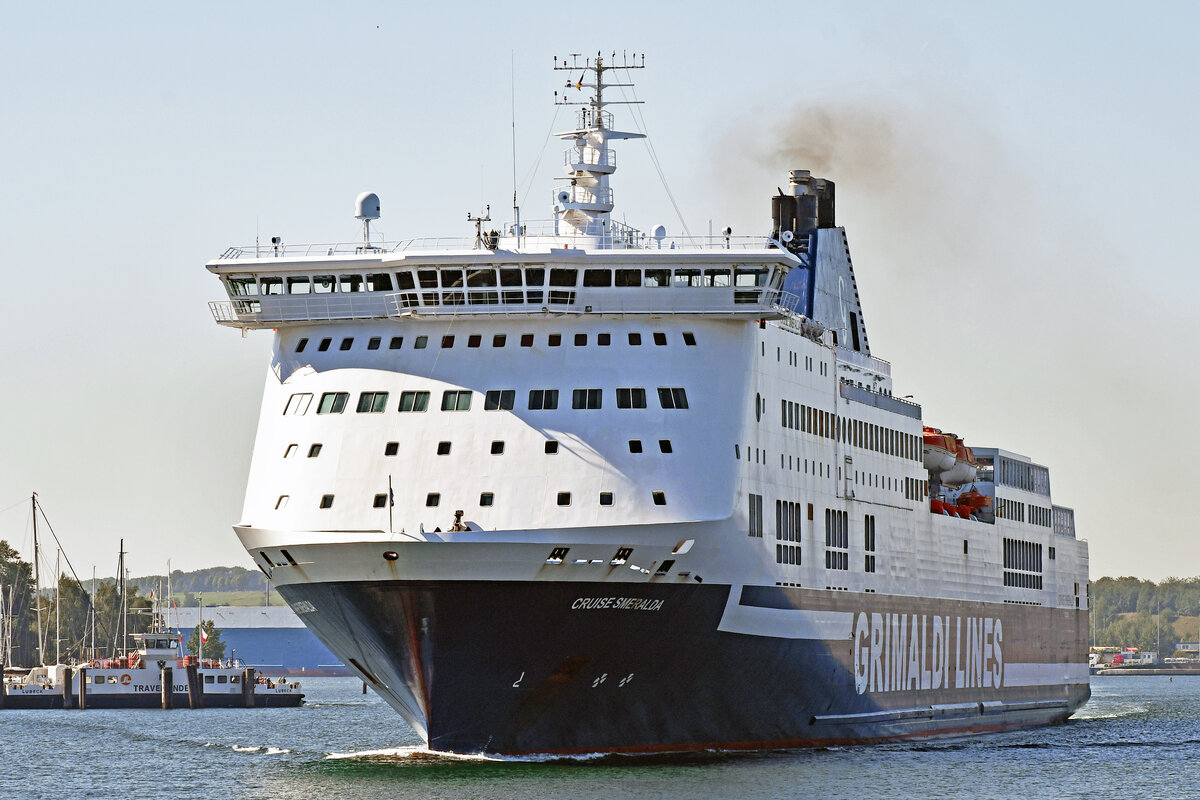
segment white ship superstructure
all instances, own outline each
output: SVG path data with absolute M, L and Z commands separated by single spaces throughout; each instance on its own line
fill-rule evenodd
M 456 249 L 373 241 L 344 246 L 233 248 L 208 264 L 230 296 L 211 307 L 222 325 L 276 331 L 239 536 L 255 561 L 315 633 L 438 749 L 495 752 L 642 750 L 827 743 L 990 730 L 1062 720 L 1087 698 L 1087 548 L 1074 533 L 1072 512 L 1051 503 L 1047 469 L 1007 450 L 974 448 L 923 423 L 920 405 L 894 396 L 889 363 L 872 356 L 845 232 L 834 223 L 834 184 L 799 169 L 772 203 L 772 229 L 761 236 L 696 239 L 641 232 L 612 220 L 613 140 L 638 136 L 615 130 L 603 95 L 615 67 L 600 57 L 558 62 L 575 91 L 592 91 L 566 141 L 565 176 L 554 191 L 553 221 L 479 232 Z M 379 216 L 379 198 L 365 193 L 357 210 L 365 225 Z

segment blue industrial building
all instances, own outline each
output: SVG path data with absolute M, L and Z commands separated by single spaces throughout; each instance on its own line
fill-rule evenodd
M 235 658 L 267 675 L 287 674 L 350 675 L 349 671 L 331 651 L 322 644 L 289 607 L 281 605 L 252 607 L 219 606 L 203 608 L 203 619 L 213 621 L 226 647 L 226 658 Z M 192 607 L 171 610 L 167 620 L 169 628 L 178 628 L 187 639 L 200 617 L 200 609 Z

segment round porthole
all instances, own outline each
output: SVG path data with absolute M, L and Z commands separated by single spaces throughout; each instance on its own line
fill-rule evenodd
M 399 558 L 399 554 L 394 551 L 385 551 L 383 554 L 384 559 L 390 561 L 394 561 Z

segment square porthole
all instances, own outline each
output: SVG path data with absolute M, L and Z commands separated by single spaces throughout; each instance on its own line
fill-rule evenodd
M 331 344 L 331 338 L 323 338 L 318 345 L 318 349 L 320 352 L 324 352 L 328 350 Z
M 494 503 L 494 494 L 491 492 L 481 492 L 479 503 L 481 507 L 491 507 Z
M 395 336 L 391 338 L 389 344 L 389 349 L 394 350 L 401 349 L 403 341 L 403 336 Z
M 351 349 L 354 341 L 353 337 L 345 337 L 341 342 L 339 347 L 340 351 L 347 351 Z
M 534 334 L 522 334 L 520 341 L 520 347 L 532 347 L 534 343 Z
M 695 346 L 696 344 L 694 333 L 686 331 L 682 333 L 682 337 L 686 346 Z
M 611 342 L 611 333 L 598 333 L 596 339 L 597 345 L 602 346 L 610 346 Z
M 504 441 L 494 441 L 491 443 L 490 452 L 492 455 L 496 455 L 503 454 L 505 445 Z
M 637 332 L 629 332 L 628 335 L 628 341 L 629 345 L 634 346 L 640 346 L 642 343 L 641 334 Z
M 544 452 L 547 454 L 557 454 L 559 451 L 559 442 L 555 440 L 549 440 L 544 443 Z
M 387 494 L 375 494 L 373 501 L 373 508 L 384 508 L 387 504 Z
M 308 453 L 308 458 L 313 458 L 318 457 L 322 449 L 323 445 L 319 443 L 315 443 L 310 446 Z
M 548 346 L 553 347 L 557 347 L 561 345 L 561 334 L 556 333 L 548 335 Z
M 479 348 L 481 345 L 482 339 L 481 335 L 477 334 L 473 334 L 468 336 L 468 344 L 467 342 L 469 348 Z
M 308 342 L 308 338 L 301 338 L 296 345 L 295 352 L 299 353 L 303 352 Z
M 653 335 L 654 344 L 657 346 L 665 346 L 667 343 L 667 338 L 665 332 L 654 332 Z
M 371 337 L 368 342 L 367 349 L 370 350 L 379 350 L 381 343 L 381 337 Z
M 661 453 L 668 454 L 673 452 L 672 444 L 669 439 L 662 439 L 658 442 Z
M 330 494 L 322 495 L 322 497 L 319 504 L 321 509 L 327 509 L 332 508 L 334 499 L 334 495 Z
M 437 455 L 442 456 L 451 454 L 451 442 L 447 441 L 440 441 L 437 446 Z
M 660 506 L 666 505 L 666 500 L 664 491 L 652 491 L 652 499 L 654 504 Z
M 599 506 L 612 506 L 613 504 L 614 496 L 612 492 L 599 492 Z
M 396 456 L 398 453 L 398 442 L 388 442 L 385 444 L 385 448 L 384 452 L 385 456 Z
M 497 334 L 493 336 L 492 346 L 495 348 L 501 348 L 505 346 L 506 342 L 506 334 Z
M 428 336 L 424 335 L 420 336 L 417 336 L 414 343 L 414 349 L 423 349 L 427 348 L 428 344 Z
M 576 333 L 574 336 L 574 346 L 587 346 L 587 333 Z
M 455 338 L 454 335 L 444 335 L 441 340 L 441 347 L 444 349 L 448 349 L 453 347 Z
M 428 507 L 437 507 L 440 502 L 440 493 L 428 493 L 427 496 L 425 505 Z
M 628 441 L 629 452 L 637 454 L 643 452 L 643 448 L 641 440 L 637 439 L 632 439 Z
M 558 506 L 569 506 L 571 502 L 571 492 L 558 492 L 556 500 Z
M 277 501 L 275 508 L 277 510 L 281 510 L 285 508 L 289 500 L 289 495 L 280 495 Z

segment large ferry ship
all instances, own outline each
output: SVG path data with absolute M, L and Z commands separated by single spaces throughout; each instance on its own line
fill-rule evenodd
M 845 231 L 836 225 L 834 183 L 798 169 L 770 203 L 772 226 L 760 236 L 695 239 L 636 229 L 613 219 L 614 141 L 642 135 L 614 128 L 610 91 L 643 63 L 615 57 L 554 59 L 569 88 L 556 102 L 580 100 L 552 200 L 553 220 L 492 229 L 476 217 L 474 239 L 382 243 L 371 236 L 379 197 L 359 196 L 360 243 L 232 248 L 207 264 L 229 295 L 211 308 L 222 326 L 275 331 L 239 535 L 250 555 L 315 634 L 437 750 L 510 754 L 801 746 L 975 733 L 1059 722 L 1087 700 L 1088 558 L 1070 509 L 1052 504 L 1048 469 L 1004 448 L 967 447 L 960 437 L 925 425 L 920 404 L 894 394 L 890 364 L 872 354 Z

